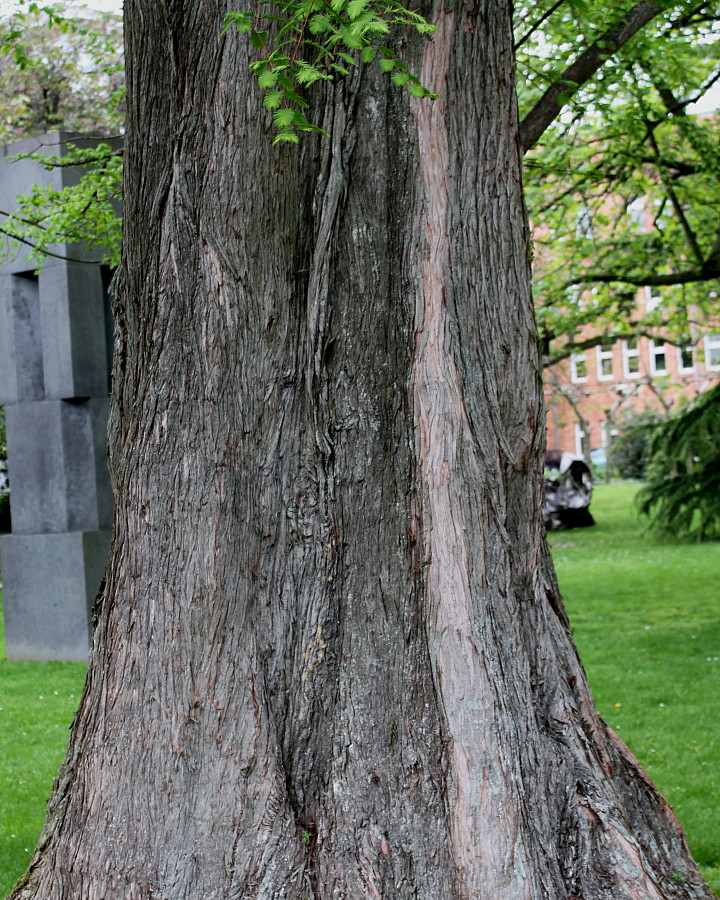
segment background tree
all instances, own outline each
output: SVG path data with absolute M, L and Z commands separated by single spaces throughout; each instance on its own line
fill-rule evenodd
M 12 13 L 0 20 L 0 94 L 3 98 L 3 115 L 0 119 L 0 143 L 58 130 L 111 138 L 121 135 L 124 129 L 124 77 L 121 17 L 112 13 L 88 12 L 68 3 L 41 4 L 20 0 Z M 51 186 L 35 189 L 28 197 L 20 198 L 16 211 L 0 210 L 0 232 L 14 240 L 0 248 L 0 252 L 17 252 L 20 242 L 37 262 L 54 253 L 53 245 L 83 242 L 103 250 L 105 263 L 118 265 L 120 244 L 119 206 L 122 174 L 122 150 L 115 142 L 87 151 L 74 150 L 70 144 L 62 146 L 57 157 L 38 154 L 35 159 L 49 168 L 56 166 L 81 166 L 83 174 L 76 185 L 59 191 Z
M 654 426 L 649 450 L 648 481 L 637 496 L 640 512 L 649 517 L 651 529 L 665 536 L 693 540 L 706 540 L 720 538 L 720 413 L 720 386 L 715 386 L 679 415 L 667 422 Z
M 689 107 L 720 79 L 717 38 L 718 3 L 611 3 L 603 5 L 566 1 L 527 11 L 518 29 L 518 80 L 526 158 L 526 194 L 535 236 L 535 294 L 541 333 L 549 360 L 561 358 L 613 337 L 639 333 L 687 344 L 694 325 L 705 326 L 717 308 L 720 241 L 719 118 L 690 115 Z M 638 287 L 646 287 L 662 299 L 646 314 L 640 313 L 636 300 Z M 592 324 L 598 335 L 551 345 L 553 339 L 579 333 L 585 324 Z
M 75 10 L 71 4 L 61 3 L 43 4 L 19 2 L 16 9 L 0 21 L 0 93 L 3 98 L 3 112 L 0 118 L 0 143 L 7 143 L 28 136 L 58 129 L 105 137 L 122 134 L 124 123 L 124 92 L 122 18 L 116 14 Z
M 612 421 L 618 434 L 613 438 L 608 464 L 614 476 L 623 479 L 644 479 L 650 458 L 650 447 L 655 429 L 662 420 L 657 410 L 647 408 L 637 411 L 628 410 L 624 417 Z
M 408 97 L 375 66 L 353 67 L 349 76 L 313 85 L 305 115 L 331 136 L 304 134 L 299 147 L 271 148 L 276 131 L 247 67 L 258 56 L 239 34 L 220 35 L 226 0 L 125 0 L 128 100 L 123 261 L 119 272 L 111 461 L 117 504 L 113 549 L 96 625 L 88 680 L 38 851 L 12 897 L 19 898 L 367 898 L 709 898 L 671 812 L 621 742 L 595 713 L 561 604 L 540 520 L 544 415 L 521 180 L 509 5 L 486 0 L 471 8 L 437 4 L 427 12 L 438 29 L 430 40 L 403 27 L 387 44 L 439 99 L 433 103 Z
M 583 413 L 583 400 L 587 399 L 587 394 L 582 390 L 582 386 L 564 382 L 560 378 L 557 370 L 550 368 L 546 370 L 546 379 L 552 388 L 555 395 L 564 397 L 580 429 L 581 437 L 582 456 L 587 460 L 591 460 L 591 443 L 590 438 L 591 428 Z

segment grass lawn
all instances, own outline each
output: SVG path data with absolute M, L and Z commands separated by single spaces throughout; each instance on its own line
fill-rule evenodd
M 693 853 L 714 891 L 720 892 L 720 720 L 717 713 L 720 694 L 720 543 L 700 545 L 661 544 L 642 534 L 632 508 L 635 484 L 597 486 L 591 508 L 598 524 L 595 528 L 550 535 L 554 558 L 576 638 L 600 712 L 630 746 L 674 808 L 686 830 Z M 69 725 L 82 688 L 84 665 L 9 663 L 0 657 L 0 897 L 5 896 L 24 869 L 39 834 L 52 781 L 62 759 Z M 5 652 L 0 615 L 0 652 Z
M 552 534 L 550 540 L 560 583 L 580 653 L 601 715 L 625 740 L 674 809 L 686 832 L 693 855 L 716 894 L 720 887 L 720 543 L 684 545 L 658 542 L 644 533 L 632 506 L 637 484 L 621 483 L 596 487 L 591 508 L 597 524 L 594 528 Z
M 85 666 L 81 664 L 55 663 L 42 664 L 6 661 L 3 620 L 0 616 L 0 897 L 5 897 L 26 868 L 42 827 L 47 799 L 55 776 L 63 759 L 70 724 L 79 700 L 85 674 Z

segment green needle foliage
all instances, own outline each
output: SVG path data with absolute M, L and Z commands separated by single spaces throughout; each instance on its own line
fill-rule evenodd
M 29 249 L 28 257 L 40 264 L 47 255 L 57 255 L 57 245 L 82 244 L 86 249 L 101 251 L 102 261 L 111 266 L 118 266 L 120 255 L 122 226 L 119 214 L 121 198 L 122 170 L 122 151 L 104 143 L 90 149 L 82 149 L 69 144 L 63 156 L 58 157 L 41 154 L 24 154 L 21 158 L 32 159 L 50 171 L 57 166 L 79 168 L 84 172 L 77 184 L 70 187 L 58 188 L 51 185 L 34 186 L 30 194 L 18 198 L 18 209 L 12 213 L 6 213 L 0 231 L 11 238 L 8 249 L 14 250 L 20 242 Z M 68 258 L 73 258 L 70 248 Z
M 390 74 L 395 85 L 406 88 L 411 96 L 432 99 L 436 98 L 381 41 L 391 34 L 393 27 L 412 26 L 421 34 L 431 34 L 435 29 L 423 17 L 394 0 L 292 0 L 288 2 L 273 0 L 268 5 L 272 13 L 252 15 L 240 12 L 227 13 L 222 33 L 234 27 L 240 34 L 247 33 L 251 44 L 260 53 L 260 58 L 251 62 L 250 68 L 264 94 L 264 108 L 273 111 L 273 120 L 278 132 L 273 143 L 299 143 L 299 132 L 315 132 L 328 136 L 320 127 L 308 121 L 303 111 L 309 106 L 298 91 L 321 80 L 331 80 L 337 75 L 349 75 L 348 66 L 355 66 L 357 62 L 368 63 L 376 59 L 383 71 Z
M 720 384 L 702 396 L 694 406 L 670 421 L 656 426 L 651 448 L 650 481 L 639 493 L 637 501 L 640 512 L 649 517 L 651 529 L 660 535 L 699 541 L 720 538 Z

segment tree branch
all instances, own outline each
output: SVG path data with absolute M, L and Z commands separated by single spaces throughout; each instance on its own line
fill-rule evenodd
M 720 272 L 720 229 L 715 241 L 701 269 L 701 272 Z
M 68 160 L 57 157 L 45 157 L 40 154 L 19 154 L 14 158 L 18 160 L 26 159 L 30 159 L 37 162 L 49 171 L 56 168 L 78 168 L 95 164 L 108 162 L 113 158 L 124 156 L 124 147 L 112 149 L 109 153 L 97 155 L 79 160 Z
M 672 179 L 698 174 L 699 169 L 694 165 L 681 160 L 674 160 L 648 155 L 640 158 L 640 162 L 647 164 L 660 165 L 667 169 L 673 170 Z
M 557 2 L 537 20 L 523 36 L 514 46 L 514 50 L 517 51 L 548 18 L 567 0 L 557 0 Z
M 548 376 L 551 383 L 556 392 L 562 395 L 567 401 L 577 418 L 586 437 L 590 431 L 589 424 L 584 416 L 579 402 L 586 397 L 585 393 L 578 389 L 577 385 L 570 384 L 561 382 L 556 371 L 552 368 L 552 364 L 548 364 Z M 587 450 L 591 449 L 588 445 Z M 585 439 L 583 439 L 583 444 L 585 443 Z
M 661 181 L 680 224 L 689 246 L 698 263 L 702 266 L 705 261 L 696 236 L 686 216 L 675 190 L 666 177 L 664 170 L 660 162 L 660 150 L 653 130 L 648 127 L 648 139 L 655 156 L 655 165 Z
M 98 265 L 97 261 L 84 260 L 64 255 L 51 251 L 45 247 L 41 247 L 28 239 L 19 235 L 8 229 L 0 226 L 0 234 L 3 234 L 12 239 L 29 246 L 31 249 L 36 250 L 44 256 L 48 256 L 66 261 L 94 265 Z M 41 230 L 48 230 L 38 221 L 32 220 L 15 213 L 9 213 L 4 210 L 0 209 L 0 215 L 4 216 L 11 221 L 15 220 L 19 222 Z M 62 243 L 58 241 L 54 243 Z
M 520 141 L 523 152 L 527 152 L 536 142 L 557 116 L 570 97 L 595 74 L 609 58 L 644 26 L 663 11 L 663 7 L 652 0 L 640 0 L 619 22 L 604 33 L 571 64 L 563 73 L 559 81 L 550 86 L 524 118 L 520 126 Z
M 652 274 L 638 275 L 627 275 L 615 272 L 587 272 L 575 278 L 564 283 L 564 288 L 579 284 L 602 283 L 611 283 L 615 282 L 639 286 L 666 286 L 704 282 L 720 277 L 720 265 L 710 257 L 701 268 L 663 275 Z M 717 247 L 720 251 L 720 243 Z
M 4 228 L 0 227 L 0 234 L 3 234 L 10 238 L 26 245 L 42 254 L 44 256 L 48 256 L 65 261 L 91 265 L 98 265 L 98 261 L 93 261 L 85 260 L 56 253 L 44 247 L 40 248 L 29 240 L 19 236 Z

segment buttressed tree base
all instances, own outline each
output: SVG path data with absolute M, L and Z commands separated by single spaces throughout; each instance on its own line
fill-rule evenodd
M 242 35 L 220 31 L 230 0 L 125 0 L 128 106 L 124 255 L 118 282 L 111 463 L 117 502 L 114 539 L 84 695 L 37 853 L 12 900 L 362 900 L 657 900 L 710 898 L 673 814 L 615 734 L 597 717 L 570 635 L 547 550 L 540 511 L 544 418 L 539 357 L 530 292 L 528 233 L 522 198 L 509 2 L 445 3 L 421 10 L 438 28 L 430 38 L 401 28 L 392 46 L 438 100 L 412 99 L 375 66 L 354 67 L 346 77 L 313 85 L 305 115 L 331 136 L 304 134 L 298 146 L 272 146 L 276 132 L 248 66 L 256 53 Z

